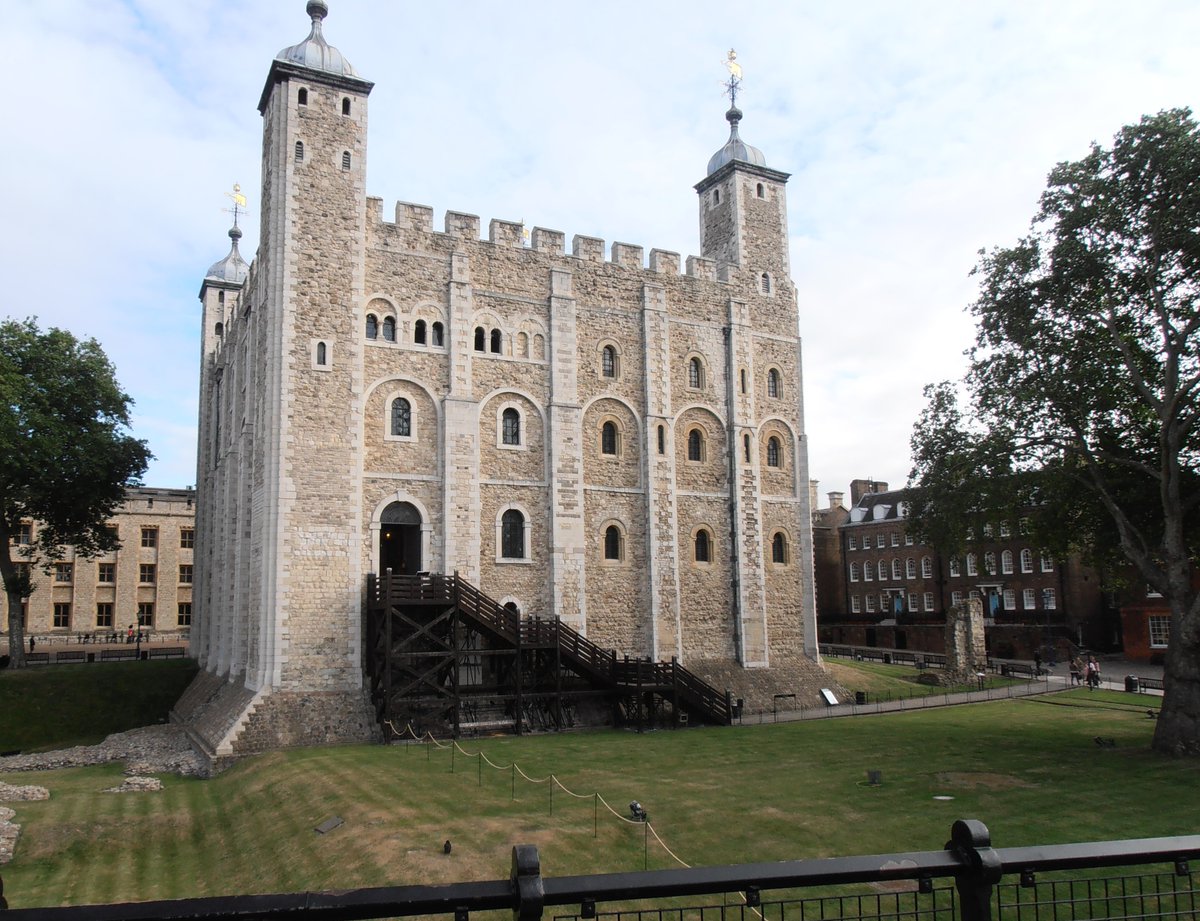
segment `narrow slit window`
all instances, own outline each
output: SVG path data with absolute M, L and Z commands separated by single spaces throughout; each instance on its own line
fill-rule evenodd
M 384 319 L 382 329 L 383 339 L 390 342 L 396 341 L 396 322 L 395 318 L 389 316 Z
M 294 149 L 294 158 L 295 162 L 299 163 L 303 162 L 304 156 L 304 145 L 302 141 L 296 141 Z
M 308 91 L 305 87 L 298 90 L 298 104 L 305 107 L 308 103 Z
M 351 102 L 349 98 L 343 98 L 342 103 L 342 116 L 349 116 L 351 113 Z M 761 184 L 760 187 L 761 190 Z
M 342 155 L 342 167 L 343 171 L 349 171 L 351 168 L 351 153 L 345 150 Z
M 414 343 L 421 345 L 426 344 L 426 321 L 419 319 L 415 322 L 414 329 Z

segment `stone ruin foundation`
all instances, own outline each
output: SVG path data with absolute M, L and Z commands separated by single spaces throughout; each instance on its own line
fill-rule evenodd
M 945 645 L 946 657 L 945 668 L 939 676 L 939 684 L 947 687 L 974 683 L 980 673 L 987 673 L 987 660 L 982 600 L 968 597 L 962 604 L 952 606 L 947 613 L 945 632 Z

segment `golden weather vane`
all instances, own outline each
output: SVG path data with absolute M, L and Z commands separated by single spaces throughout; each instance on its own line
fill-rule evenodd
M 726 93 L 730 96 L 731 107 L 736 107 L 736 97 L 742 82 L 742 67 L 738 64 L 736 51 L 731 48 L 728 53 L 725 63 L 729 76 L 725 83 Z
M 232 192 L 226 192 L 225 195 L 234 203 L 232 208 L 221 209 L 227 213 L 232 213 L 234 218 L 234 226 L 237 226 L 239 215 L 245 212 L 247 204 L 247 199 L 241 192 L 240 184 L 234 183 Z

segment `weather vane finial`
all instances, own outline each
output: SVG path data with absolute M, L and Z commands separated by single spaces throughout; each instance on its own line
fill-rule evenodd
M 737 55 L 735 50 L 731 48 L 728 53 L 725 65 L 729 73 L 729 78 L 725 84 L 726 92 L 730 96 L 731 107 L 736 108 L 736 97 L 742 82 L 742 68 L 737 62 Z
M 232 192 L 224 193 L 233 203 L 233 207 L 221 210 L 233 214 L 235 228 L 238 223 L 238 218 L 240 214 L 244 213 L 247 205 L 247 199 L 241 192 L 240 184 L 234 183 Z

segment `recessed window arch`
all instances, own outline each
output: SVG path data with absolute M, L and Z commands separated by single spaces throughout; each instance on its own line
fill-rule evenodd
M 535 333 L 533 337 L 533 347 L 532 358 L 536 360 L 543 360 L 545 353 L 545 338 L 543 334 L 539 333 Z
M 500 558 L 508 560 L 528 559 L 528 519 L 520 509 L 510 507 L 501 512 L 498 521 L 498 544 Z
M 761 293 L 766 294 L 771 294 L 773 289 L 771 276 L 769 272 L 762 272 L 759 280 Z
M 308 90 L 305 88 L 299 88 L 297 96 L 297 101 L 300 106 L 307 106 L 308 102 Z
M 767 457 L 767 466 L 777 468 L 781 466 L 780 455 L 780 442 L 778 438 L 774 436 L 770 436 L 767 441 L 766 451 Z
M 773 563 L 783 565 L 789 563 L 789 549 L 786 535 L 782 531 L 778 531 L 772 536 L 771 543 L 771 558 Z
M 616 423 L 612 420 L 605 420 L 601 427 L 601 454 L 611 456 L 618 456 L 620 452 L 620 432 Z
M 427 325 L 425 320 L 421 319 L 417 319 L 414 324 L 413 340 L 414 344 L 425 345 L 427 337 Z
M 688 461 L 697 462 L 703 462 L 705 458 L 705 450 L 706 448 L 704 434 L 700 428 L 694 427 L 688 431 L 687 438 L 687 457 Z
M 516 340 L 516 351 L 517 357 L 525 358 L 529 358 L 529 343 L 528 334 L 522 331 L 517 333 Z
M 625 537 L 622 529 L 617 523 L 611 523 L 605 529 L 603 535 L 603 557 L 606 562 L 618 562 L 625 559 Z
M 921 570 L 922 578 L 929 579 L 933 577 L 933 566 L 932 559 L 926 555 L 921 561 Z
M 714 189 L 713 194 L 713 205 L 720 205 L 720 189 Z
M 605 344 L 601 350 L 601 375 L 606 378 L 615 379 L 618 375 L 618 354 L 615 346 L 611 344 Z
M 886 561 L 881 559 L 876 562 L 876 572 L 879 581 L 886 581 L 888 577 L 888 566 Z
M 304 158 L 304 146 L 303 142 L 299 140 L 295 142 L 294 149 L 294 159 L 296 163 L 302 163 Z
M 392 342 L 396 341 L 396 321 L 395 317 L 389 316 L 384 318 L 382 325 L 382 337 L 385 341 Z
M 497 328 L 493 328 L 490 333 L 490 351 L 496 354 L 500 354 L 502 349 L 502 338 L 501 331 Z
M 894 558 L 891 563 L 892 575 L 892 580 L 899 580 L 903 578 L 902 573 L 902 561 L 898 558 Z
M 401 437 L 410 437 L 412 433 L 412 412 L 411 403 L 403 397 L 397 397 L 391 401 L 390 418 L 390 435 Z
M 435 347 L 444 347 L 444 326 L 440 321 L 434 321 L 431 326 L 431 344 Z
M 761 199 L 765 199 L 765 189 L 764 184 L 760 182 L 756 186 L 756 194 L 757 198 Z
M 367 314 L 365 325 L 365 334 L 367 339 L 374 340 L 378 338 L 378 320 L 375 314 Z
M 696 531 L 693 541 L 693 558 L 696 563 L 712 563 L 714 555 L 714 547 L 712 534 L 708 529 L 701 527 Z
M 767 396 L 771 398 L 780 398 L 782 390 L 780 371 L 776 368 L 770 368 L 767 373 Z
M 665 454 L 666 441 L 665 434 L 665 426 L 661 424 L 657 426 L 657 439 L 658 453 L 661 455 Z
M 698 356 L 692 356 L 688 361 L 688 387 L 692 389 L 703 389 L 705 386 L 705 368 L 702 359 Z
M 521 416 L 519 410 L 512 406 L 504 408 L 501 414 L 501 444 L 507 446 L 521 446 Z
M 849 578 L 851 582 L 858 582 L 860 575 L 860 566 L 859 562 L 855 561 L 850 563 L 849 572 Z
M 343 171 L 348 171 L 351 169 L 352 159 L 350 151 L 343 151 L 341 166 Z
M 915 558 L 907 558 L 905 562 L 905 579 L 915 579 L 917 574 L 916 563 Z
M 1025 548 L 1020 551 L 1020 565 L 1022 573 L 1032 573 L 1034 565 L 1032 549 Z
M 477 326 L 474 332 L 474 350 L 478 352 L 486 352 L 486 330 L 481 326 Z
M 343 116 L 349 116 L 351 113 L 351 103 L 350 98 L 344 97 L 341 104 Z
M 1001 572 L 1004 574 L 1012 574 L 1014 561 L 1012 550 L 1006 549 L 1001 553 Z

